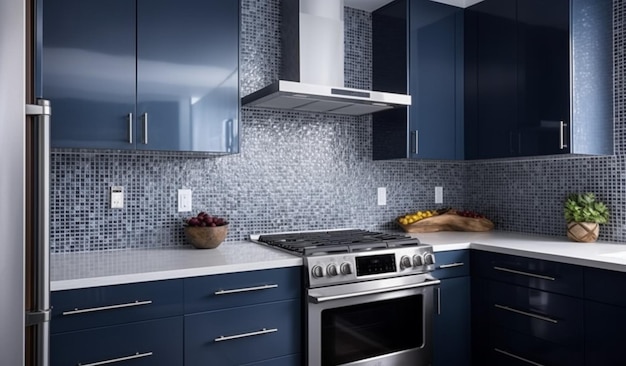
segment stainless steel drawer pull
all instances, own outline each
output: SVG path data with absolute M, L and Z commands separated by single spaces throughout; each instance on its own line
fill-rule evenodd
M 547 280 L 554 281 L 557 279 L 556 278 L 548 276 L 531 273 L 506 268 L 494 266 L 493 268 L 496 270 L 512 273 L 526 276 Z
M 441 313 L 441 289 L 439 286 L 437 289 L 437 314 L 440 315 Z
M 565 121 L 560 121 L 559 132 L 560 130 L 559 137 L 559 148 L 562 150 L 567 148 L 568 147 L 566 143 L 565 142 L 565 128 L 567 127 L 567 123 L 563 122 Z
M 494 348 L 494 351 L 498 352 L 505 355 L 527 363 L 532 365 L 539 366 L 544 366 L 544 365 L 527 359 L 513 354 L 499 349 L 498 348 Z
M 497 304 L 494 304 L 495 307 L 504 310 L 531 317 L 556 324 L 558 323 L 558 321 L 554 319 L 547 317 L 527 312 L 509 307 Z
M 455 262 L 457 263 L 443 264 L 438 267 L 441 269 L 443 269 L 457 267 L 464 266 L 464 263 L 462 262 Z
M 145 353 L 137 353 L 133 355 L 118 358 L 112 359 L 96 362 L 84 364 L 82 363 L 78 363 L 77 366 L 95 366 L 109 364 L 119 362 L 136 359 L 151 356 L 153 355 L 153 352 L 147 352 Z
M 119 304 L 107 306 L 98 307 L 82 309 L 75 308 L 74 310 L 62 312 L 62 315 L 72 315 L 84 313 L 94 312 L 108 310 L 123 308 L 130 307 L 145 305 L 151 304 L 152 303 L 151 299 L 146 301 L 137 301 L 130 303 Z
M 279 286 L 276 284 L 270 284 L 268 285 L 267 285 L 252 287 L 236 289 L 226 290 L 220 290 L 215 292 L 214 294 L 216 295 L 220 295 L 238 293 L 254 291 L 276 288 Z
M 276 328 L 268 329 L 264 328 L 263 329 L 258 331 L 240 334 L 229 336 L 221 336 L 217 338 L 215 338 L 214 342 L 218 342 L 237 339 L 246 337 L 262 335 L 276 332 L 279 330 Z

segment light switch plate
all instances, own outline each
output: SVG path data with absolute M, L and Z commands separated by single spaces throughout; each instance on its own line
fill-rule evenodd
M 377 192 L 378 204 L 379 206 L 386 205 L 386 187 L 379 187 Z
M 179 189 L 178 192 L 178 212 L 190 212 L 192 209 L 192 191 L 189 189 Z
M 124 206 L 124 187 L 122 186 L 111 186 L 110 189 L 110 204 L 111 208 L 123 208 Z
M 435 204 L 442 204 L 443 202 L 443 187 L 435 187 Z

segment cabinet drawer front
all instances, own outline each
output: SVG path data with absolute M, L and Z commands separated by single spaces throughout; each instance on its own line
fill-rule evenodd
M 584 305 L 583 300 L 562 295 L 486 280 L 480 280 L 472 283 L 472 288 L 476 291 L 476 295 L 484 301 L 479 301 L 477 310 L 483 314 L 482 318 L 495 325 L 506 327 L 524 334 L 565 345 L 582 346 L 583 342 L 583 323 Z
M 183 320 L 181 316 L 107 327 L 56 334 L 50 336 L 51 356 L 51 366 L 63 366 L 112 364 L 144 366 L 165 365 L 174 366 L 183 364 Z
M 626 329 L 626 308 L 589 301 L 585 301 L 585 356 L 587 361 L 587 365 L 592 365 L 613 366 L 624 365 L 624 329 Z
M 121 324 L 133 321 L 145 320 L 182 314 L 183 285 L 182 280 L 168 280 L 133 284 L 109 286 L 74 290 L 69 290 L 52 292 L 51 297 L 52 310 L 51 333 L 56 333 L 102 326 Z
M 580 366 L 584 365 L 584 356 L 581 348 L 564 346 L 533 337 L 522 334 L 500 327 L 494 327 L 489 330 L 488 336 L 478 341 L 479 346 L 475 350 L 475 362 L 480 365 L 534 366 Z
M 184 289 L 185 297 L 185 314 L 191 313 L 214 310 L 246 305 L 297 298 L 301 298 L 301 267 L 286 268 L 215 275 L 185 279 Z
M 474 250 L 471 254 L 472 266 L 472 275 L 483 277 L 527 287 L 579 297 L 583 297 L 583 267 L 567 264 L 543 260 Z
M 616 291 L 616 284 L 622 284 L 626 283 L 626 273 L 593 268 L 585 268 L 585 298 L 596 301 L 619 306 L 626 307 L 626 293 L 623 291 Z
M 432 273 L 434 277 L 441 279 L 454 277 L 469 276 L 470 274 L 470 255 L 469 250 L 459 250 L 455 251 L 435 252 L 436 264 L 436 270 Z
M 185 354 L 186 366 L 191 366 L 212 364 L 223 366 L 244 364 L 300 352 L 300 325 L 301 303 L 299 299 L 283 301 L 224 310 L 207 312 L 185 316 Z

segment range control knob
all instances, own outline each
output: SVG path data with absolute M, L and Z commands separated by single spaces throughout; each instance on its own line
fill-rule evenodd
M 333 276 L 337 276 L 338 274 L 337 266 L 334 264 L 329 264 L 327 267 L 327 271 L 328 275 L 332 277 Z
M 317 265 L 316 265 L 312 267 L 311 272 L 311 273 L 314 278 L 320 278 L 324 276 L 323 269 L 321 266 Z
M 352 273 L 352 271 L 350 263 L 346 262 L 345 262 L 341 264 L 340 269 L 340 270 L 343 275 L 348 275 Z
M 411 260 L 408 256 L 404 255 L 406 256 L 402 256 L 400 260 L 400 265 L 401 269 L 411 268 Z
M 413 265 L 416 267 L 424 265 L 424 259 L 422 255 L 418 254 L 417 254 L 413 256 Z
M 426 253 L 428 254 L 425 254 L 424 259 L 426 265 L 431 265 L 436 263 L 434 254 L 430 253 Z

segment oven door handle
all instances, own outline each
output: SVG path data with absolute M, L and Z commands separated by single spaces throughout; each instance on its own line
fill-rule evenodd
M 384 293 L 417 288 L 438 285 L 442 281 L 435 279 L 431 279 L 423 282 L 399 286 L 389 287 L 356 292 L 335 295 L 325 296 L 321 296 L 309 295 L 309 301 L 317 304 L 319 303 L 336 300 L 351 298 L 362 296 Z

